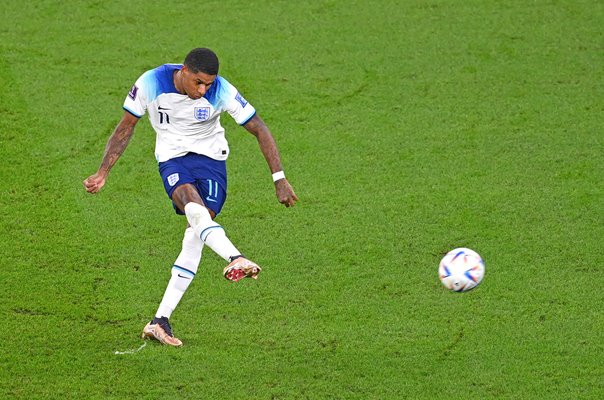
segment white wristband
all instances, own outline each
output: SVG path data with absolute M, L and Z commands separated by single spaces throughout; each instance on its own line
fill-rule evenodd
M 285 179 L 285 175 L 283 171 L 279 171 L 272 174 L 273 182 L 275 182 L 281 179 Z

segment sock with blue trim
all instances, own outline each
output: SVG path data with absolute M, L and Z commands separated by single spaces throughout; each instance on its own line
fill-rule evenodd
M 171 277 L 155 317 L 158 318 L 164 317 L 169 318 L 183 296 L 196 274 L 200 263 L 203 243 L 196 234 L 193 228 L 189 227 L 185 232 L 182 244 L 182 249 L 172 268 Z
M 233 257 L 241 254 L 227 237 L 222 226 L 213 221 L 209 212 L 203 205 L 191 202 L 185 205 L 184 210 L 189 223 L 196 233 L 201 239 L 207 245 L 222 258 L 228 261 Z

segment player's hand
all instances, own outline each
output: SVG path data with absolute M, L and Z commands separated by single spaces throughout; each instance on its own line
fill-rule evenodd
M 99 192 L 104 185 L 107 177 L 107 175 L 101 172 L 97 172 L 89 177 L 83 181 L 84 186 L 87 192 L 91 193 L 95 193 Z
M 276 192 L 277 197 L 280 203 L 288 207 L 294 206 L 298 198 L 295 193 L 292 187 L 286 179 L 281 179 L 275 182 Z

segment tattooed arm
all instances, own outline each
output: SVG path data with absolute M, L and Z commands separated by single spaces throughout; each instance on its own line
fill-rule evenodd
M 112 134 L 107 143 L 101 164 L 97 172 L 86 179 L 83 183 L 87 192 L 92 193 L 98 193 L 104 185 L 109 173 L 111 169 L 125 150 L 134 132 L 134 129 L 139 119 L 128 112 L 126 112 Z

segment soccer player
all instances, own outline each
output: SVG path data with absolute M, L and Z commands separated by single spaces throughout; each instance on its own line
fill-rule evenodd
M 271 171 L 278 201 L 288 207 L 293 206 L 298 199 L 292 187 L 285 177 L 276 143 L 270 131 L 251 104 L 226 79 L 219 75 L 219 60 L 214 52 L 206 48 L 195 48 L 187 55 L 183 64 L 164 64 L 141 75 L 126 97 L 123 107 L 124 115 L 107 142 L 101 164 L 97 171 L 83 182 L 87 193 L 97 193 L 103 187 L 111 169 L 125 150 L 140 118 L 147 112 L 156 134 L 155 154 L 165 189 L 177 214 L 185 215 L 188 223 L 182 243 L 182 248 L 172 268 L 171 277 L 155 316 L 143 329 L 142 337 L 154 339 L 166 345 L 181 346 L 183 342 L 174 336 L 169 319 L 197 272 L 204 244 L 208 246 L 228 263 L 223 272 L 225 279 L 236 282 L 246 277 L 257 279 L 261 267 L 244 257 L 228 238 L 223 229 L 214 219 L 220 212 L 226 199 L 227 189 L 226 160 L 230 152 L 224 130 L 220 123 L 220 114 L 226 111 L 239 124 L 256 137 L 261 151 Z

